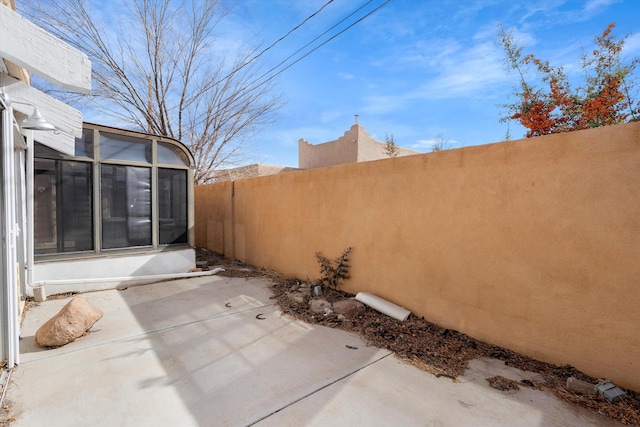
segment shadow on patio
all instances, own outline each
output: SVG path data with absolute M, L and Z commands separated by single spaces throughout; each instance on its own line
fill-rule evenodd
M 14 373 L 5 403 L 13 407 L 14 426 L 55 425 L 147 425 L 214 426 L 383 425 L 615 425 L 607 420 L 562 402 L 538 390 L 524 390 L 508 395 L 490 388 L 482 378 L 483 372 L 471 372 L 458 383 L 420 371 L 393 358 L 388 351 L 366 346 L 356 335 L 324 327 L 310 325 L 282 315 L 271 296 L 268 279 L 210 276 L 83 294 L 84 298 L 104 312 L 104 316 L 93 328 L 90 334 L 60 348 L 43 350 L 35 345 L 33 338 L 38 327 L 60 309 L 70 299 L 50 300 L 28 311 L 22 329 L 21 364 Z

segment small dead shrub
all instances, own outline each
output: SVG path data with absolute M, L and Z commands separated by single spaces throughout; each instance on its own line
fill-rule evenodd
M 349 277 L 349 269 L 350 267 L 348 258 L 352 250 L 352 247 L 348 247 L 338 258 L 331 260 L 325 257 L 320 253 L 316 251 L 315 256 L 320 266 L 321 279 L 319 279 L 321 283 L 335 290 L 340 285 L 343 280 L 347 280 Z

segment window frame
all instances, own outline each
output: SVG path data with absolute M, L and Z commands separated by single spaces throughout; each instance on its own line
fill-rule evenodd
M 34 244 L 37 237 L 39 220 L 50 217 L 50 227 L 46 227 L 51 233 L 49 241 L 38 241 L 39 248 L 33 248 L 37 256 L 83 252 L 92 252 L 95 248 L 95 244 L 93 232 L 93 205 L 92 201 L 94 188 L 93 181 L 92 163 L 75 159 L 58 159 L 39 157 L 34 162 L 51 162 L 52 167 L 43 169 L 34 167 L 34 206 L 36 206 L 37 198 L 39 194 L 45 195 L 49 202 L 44 204 L 50 208 L 39 207 L 50 215 L 38 215 L 34 222 Z M 89 207 L 89 215 L 84 217 L 86 221 L 84 227 L 68 227 L 73 223 L 82 224 L 81 205 Z M 66 250 L 68 242 L 78 246 L 90 242 L 90 249 L 76 250 Z M 81 204 L 77 203 L 84 198 L 77 198 L 77 191 L 85 191 L 90 199 Z M 74 185 L 77 177 L 84 177 L 87 182 L 82 188 Z M 72 236 L 77 236 L 77 233 L 84 234 L 89 239 L 68 239 Z M 70 216 L 64 215 L 70 211 L 74 212 Z M 75 173 L 67 173 L 72 171 L 79 166 Z M 34 212 L 34 216 L 44 211 Z M 66 203 L 70 198 L 73 203 Z M 45 252 L 38 253 L 39 249 Z M 36 171 L 49 171 L 36 173 Z
M 93 157 L 77 156 L 36 156 L 37 158 L 59 160 L 73 160 L 91 163 L 92 167 L 91 171 L 93 187 L 93 198 L 92 202 L 93 218 L 93 236 L 94 246 L 93 250 L 73 252 L 59 252 L 35 255 L 35 261 L 103 256 L 119 253 L 144 252 L 162 251 L 194 246 L 194 178 L 195 162 L 193 156 L 186 146 L 178 141 L 170 138 L 124 130 L 85 122 L 83 126 L 83 138 L 77 140 L 77 144 L 84 140 L 85 132 L 91 132 L 91 137 L 93 141 Z M 128 166 L 148 168 L 151 172 L 151 244 L 142 246 L 131 246 L 103 249 L 102 228 L 102 165 Z M 159 169 L 168 169 L 185 171 L 187 179 L 186 201 L 187 219 L 187 238 L 185 243 L 159 244 L 159 186 L 158 177 Z M 102 159 L 100 153 L 101 133 L 108 133 L 110 138 L 116 135 L 143 140 L 151 143 L 151 162 L 145 162 L 128 160 Z M 162 163 L 158 162 L 158 143 L 172 145 L 185 154 L 184 158 L 189 163 L 183 165 Z

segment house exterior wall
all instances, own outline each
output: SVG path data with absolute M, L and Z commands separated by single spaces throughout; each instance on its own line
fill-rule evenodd
M 235 168 L 220 170 L 215 171 L 211 182 L 233 181 L 234 180 L 275 174 L 293 171 L 299 169 L 290 167 L 262 164 L 252 164 Z
M 385 143 L 375 140 L 360 124 L 355 124 L 337 140 L 315 145 L 310 143 L 304 139 L 300 139 L 298 144 L 299 154 L 299 169 L 310 169 L 352 163 L 384 159 L 389 157 L 385 151 Z M 398 156 L 403 156 L 415 154 L 419 154 L 419 152 L 402 147 L 398 147 Z
M 68 158 L 63 161 L 88 166 L 76 173 L 82 183 L 89 182 L 91 186 L 65 187 L 77 194 L 85 191 L 92 196 L 71 201 L 65 208 L 62 197 L 51 197 L 51 193 L 64 194 L 63 179 L 50 181 L 51 162 L 62 160 L 46 152 L 36 155 L 35 223 L 36 227 L 34 279 L 36 286 L 44 286 L 48 294 L 73 291 L 81 292 L 114 288 L 122 284 L 119 277 L 186 273 L 195 266 L 194 236 L 193 157 L 182 143 L 174 139 L 93 124 L 85 123 L 85 137 L 78 141 L 78 156 Z M 121 176 L 117 187 L 111 180 L 111 175 L 104 174 L 106 167 L 124 169 L 129 167 L 145 173 L 141 175 Z M 84 213 L 86 218 L 65 224 L 57 219 L 70 211 Z M 180 174 L 184 181 L 172 188 L 170 179 L 160 180 L 160 171 Z M 119 159 L 113 155 L 137 146 L 145 148 L 129 154 L 127 159 Z M 144 208 L 137 210 L 127 208 L 135 203 Z M 59 165 L 54 170 L 60 175 L 63 169 Z M 117 150 L 109 150 L 110 144 L 116 144 Z M 33 288 L 27 288 L 28 295 L 33 295 Z M 148 241 L 141 244 L 139 234 Z M 160 199 L 164 197 L 164 213 Z M 93 283 L 96 279 L 103 279 L 102 283 Z
M 300 139 L 298 145 L 299 160 L 298 167 L 302 169 L 309 169 L 357 162 L 358 154 L 357 131 L 356 124 L 349 130 L 343 136 L 336 140 L 316 145 L 310 143 L 304 139 Z
M 376 160 L 385 159 L 390 157 L 385 150 L 386 143 L 375 140 L 364 128 L 360 126 L 358 145 L 357 162 L 371 161 Z M 408 155 L 421 154 L 419 152 L 398 146 L 397 157 L 407 156 Z
M 99 256 L 88 258 L 61 260 L 35 264 L 34 269 L 35 285 L 44 287 L 49 295 L 67 292 L 84 292 L 104 290 L 144 283 L 146 281 L 133 281 L 128 278 L 145 276 L 186 273 L 195 266 L 195 250 L 190 248 L 168 250 L 160 252 L 144 251 L 128 254 L 117 254 L 110 256 Z M 33 288 L 27 288 L 27 294 L 33 296 Z M 119 280 L 119 278 L 127 278 L 126 280 Z
M 0 26 L 2 34 L 0 38 L 0 98 L 2 121 L 0 142 L 2 154 L 0 158 L 3 187 L 0 221 L 3 238 L 0 253 L 0 346 L 0 360 L 6 360 L 5 369 L 12 369 L 19 361 L 19 314 L 23 304 L 24 288 L 32 285 L 33 243 L 32 211 L 33 201 L 30 192 L 33 168 L 33 135 L 39 131 L 28 131 L 19 125 L 20 114 L 28 116 L 34 112 L 36 107 L 49 124 L 53 125 L 59 132 L 50 132 L 41 139 L 44 144 L 63 153 L 71 154 L 74 140 L 81 130 L 81 113 L 30 86 L 30 71 L 60 87 L 83 93 L 89 93 L 91 85 L 91 64 L 88 57 L 15 13 L 15 1 L 2 0 L 0 4 Z
M 551 363 L 570 364 L 592 376 L 609 379 L 622 386 L 640 390 L 640 310 L 636 309 L 640 296 L 640 262 L 640 122 L 523 140 L 255 178 L 196 188 L 196 244 L 238 259 L 303 279 L 319 277 L 314 252 L 333 258 L 352 245 L 351 278 L 343 285 L 346 292 L 370 292 L 402 306 L 432 322 Z

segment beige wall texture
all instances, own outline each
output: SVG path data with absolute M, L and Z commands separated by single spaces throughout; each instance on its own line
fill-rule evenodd
M 308 169 L 339 165 L 343 164 L 376 160 L 390 158 L 385 151 L 385 143 L 376 140 L 360 125 L 356 123 L 337 140 L 314 145 L 301 138 L 298 143 L 298 155 L 299 159 L 298 164 L 300 169 Z M 404 156 L 416 154 L 420 154 L 419 152 L 398 146 L 398 151 L 397 156 Z
M 352 245 L 351 276 L 343 288 L 352 293 L 367 291 L 387 299 L 437 324 L 551 363 L 572 365 L 594 377 L 611 379 L 614 383 L 640 391 L 640 122 L 596 129 L 460 149 L 289 173 L 196 187 L 196 245 L 305 280 L 320 276 L 314 252 L 333 258 Z
M 218 170 L 212 173 L 211 181 L 207 181 L 212 183 L 217 182 L 236 180 L 246 178 L 262 176 L 287 172 L 293 171 L 299 169 L 290 167 L 262 164 L 253 164 L 229 169 Z

